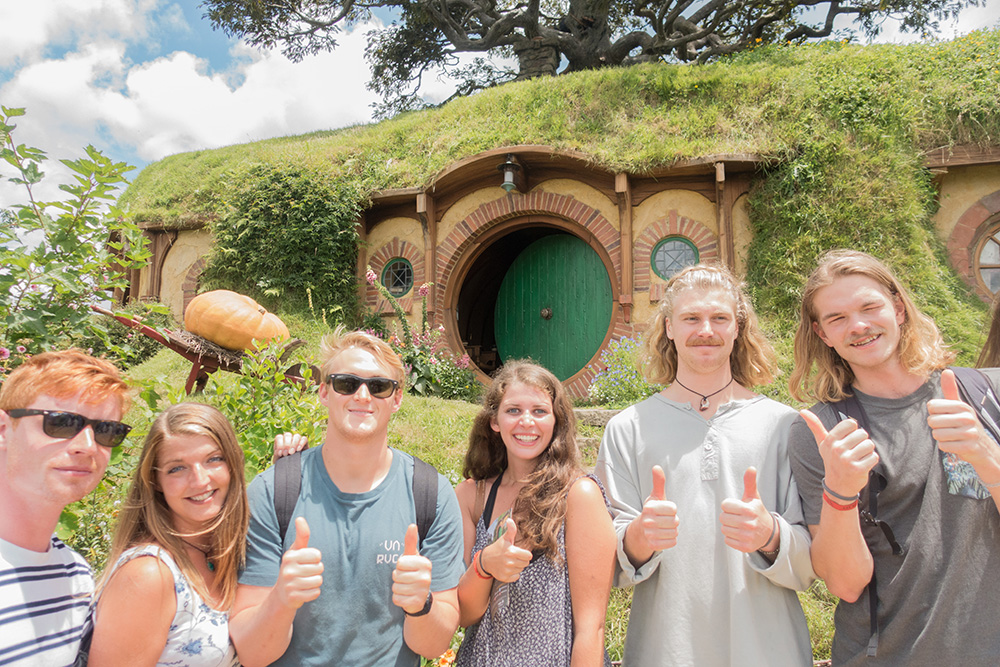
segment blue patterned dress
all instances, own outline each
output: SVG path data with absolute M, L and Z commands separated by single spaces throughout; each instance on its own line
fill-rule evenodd
M 167 667 L 233 667 L 239 664 L 228 632 L 228 613 L 214 609 L 204 602 L 189 583 L 167 550 L 155 545 L 145 545 L 131 548 L 125 551 L 114 565 L 112 572 L 132 559 L 140 557 L 155 557 L 164 563 L 173 574 L 177 604 L 176 612 L 171 623 L 166 644 L 156 665 Z

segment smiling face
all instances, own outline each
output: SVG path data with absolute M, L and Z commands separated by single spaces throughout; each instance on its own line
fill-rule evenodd
M 735 299 L 723 290 L 704 290 L 688 289 L 675 296 L 671 317 L 665 320 L 666 334 L 676 345 L 678 360 L 678 370 L 699 373 L 712 373 L 729 366 L 734 344 L 739 331 L 737 323 Z
M 81 499 L 93 490 L 101 480 L 110 459 L 111 449 L 97 444 L 94 439 L 93 427 L 88 426 L 71 438 L 53 438 L 43 432 L 43 416 L 31 416 L 15 419 L 0 411 L 0 465 L 4 467 L 5 485 L 20 501 L 37 509 L 58 514 L 64 506 Z M 121 419 L 121 401 L 116 397 L 110 397 L 99 403 L 83 403 L 80 395 L 58 398 L 42 394 L 25 407 L 33 409 L 73 412 L 91 419 L 117 421 Z
M 496 415 L 491 421 L 492 430 L 499 433 L 507 451 L 508 463 L 516 459 L 533 463 L 548 447 L 552 439 L 556 423 L 551 399 L 547 393 L 541 389 L 519 382 L 514 382 L 508 386 L 499 404 Z
M 900 299 L 895 298 L 873 279 L 859 274 L 852 274 L 837 278 L 829 285 L 818 290 L 813 301 L 814 322 L 813 330 L 826 345 L 834 349 L 850 366 L 859 379 L 867 372 L 877 371 L 892 363 L 899 363 L 898 351 L 901 326 L 905 320 L 904 307 Z
M 229 489 L 231 472 L 217 442 L 207 435 L 180 434 L 165 436 L 156 464 L 156 483 L 171 511 L 173 528 L 184 534 L 197 533 L 216 518 L 224 506 Z
M 334 438 L 350 442 L 364 442 L 373 438 L 384 444 L 390 418 L 400 407 L 403 390 L 398 388 L 389 398 L 378 398 L 371 395 L 366 385 L 361 384 L 353 395 L 343 395 L 335 392 L 325 380 L 319 387 L 319 401 L 328 408 L 328 426 L 327 439 Z M 386 367 L 368 350 L 357 347 L 350 347 L 337 354 L 324 369 L 325 374 L 348 373 L 364 378 L 378 377 L 393 378 L 392 370 Z

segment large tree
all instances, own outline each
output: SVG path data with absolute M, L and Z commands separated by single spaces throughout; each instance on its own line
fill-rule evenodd
M 338 31 L 370 18 L 374 9 L 389 10 L 396 18 L 387 28 L 370 33 L 366 55 L 374 75 L 369 86 L 385 98 L 382 115 L 422 105 L 418 90 L 426 73 L 447 73 L 461 81 L 457 95 L 513 79 L 555 74 L 565 58 L 564 72 L 662 60 L 701 62 L 763 44 L 796 42 L 833 35 L 837 17 L 844 16 L 868 37 L 878 34 L 886 17 L 900 18 L 904 31 L 927 34 L 937 30 L 938 21 L 954 17 L 965 6 L 982 4 L 977 0 L 648 0 L 203 0 L 213 26 L 259 47 L 280 47 L 291 60 L 336 47 Z M 463 53 L 481 53 L 489 55 L 462 66 L 456 56 Z M 516 59 L 518 70 L 496 63 Z

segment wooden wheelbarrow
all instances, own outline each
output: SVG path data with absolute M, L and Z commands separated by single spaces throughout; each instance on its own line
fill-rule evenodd
M 177 331 L 164 328 L 158 330 L 144 324 L 142 320 L 115 313 L 92 304 L 91 309 L 96 312 L 115 319 L 122 324 L 161 344 L 193 363 L 185 385 L 185 393 L 202 392 L 210 374 L 220 370 L 237 373 L 242 373 L 243 352 L 226 349 L 202 337 L 182 329 Z M 306 382 L 301 373 L 302 364 L 295 364 L 283 373 L 285 382 L 297 384 L 304 387 Z M 302 339 L 292 339 L 286 343 L 278 362 L 284 362 L 292 352 L 306 344 Z M 312 384 L 320 384 L 320 370 L 312 365 Z

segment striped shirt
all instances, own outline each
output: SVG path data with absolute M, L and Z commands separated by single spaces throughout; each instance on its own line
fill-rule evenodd
M 0 667 L 14 666 L 21 667 L 36 666 L 55 667 L 71 665 L 75 659 L 94 587 L 92 571 L 82 557 L 53 535 L 49 550 L 43 553 L 27 550 L 0 539 Z

